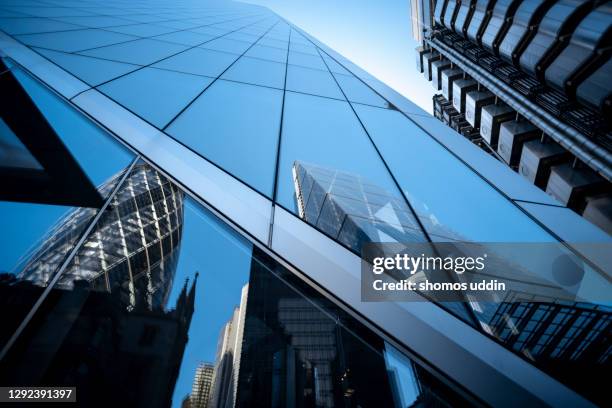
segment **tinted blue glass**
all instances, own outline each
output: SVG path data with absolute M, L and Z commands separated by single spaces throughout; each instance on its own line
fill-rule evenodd
M 216 51 L 197 48 L 193 48 L 153 65 L 155 67 L 195 74 L 216 77 L 219 75 L 238 58 L 237 55 Z
M 272 192 L 281 111 L 282 91 L 273 89 L 218 80 L 167 128 L 167 132 L 185 144 L 266 195 L 271 196 Z
M 296 30 L 292 30 L 291 36 L 291 40 L 293 43 L 305 45 L 310 45 L 312 44 L 309 40 Z
M 331 72 L 336 73 L 347 75 L 352 75 L 349 71 L 339 64 L 334 60 L 325 54 L 323 52 L 321 55 L 325 62 Z
M 414 113 L 408 115 L 414 123 L 426 129 L 428 133 L 467 163 L 484 177 L 489 179 L 499 188 L 512 199 L 522 200 L 554 205 L 559 205 L 558 201 L 538 188 L 522 177 L 516 177 L 516 173 L 509 170 L 505 164 L 487 155 L 482 155 L 482 150 L 478 148 L 470 141 L 462 137 L 457 137 L 457 133 L 451 128 L 432 116 Z
M 259 37 L 260 36 L 244 32 L 238 31 L 229 34 L 223 38 L 234 40 L 236 40 L 243 41 L 249 43 L 253 43 L 259 39 Z
M 245 54 L 245 56 L 258 58 L 277 62 L 281 63 L 285 63 L 287 59 L 287 53 L 286 49 L 283 49 L 261 45 L 258 43 L 248 50 Z
M 285 75 L 285 64 L 278 63 L 264 60 L 246 57 L 241 57 L 225 72 L 221 78 L 254 84 L 278 88 L 282 89 L 284 85 Z
M 435 378 L 422 372 L 422 368 L 392 348 L 381 338 L 244 239 L 195 203 L 164 177 L 146 166 L 140 166 L 128 178 L 117 194 L 117 198 L 99 221 L 58 282 L 45 299 L 10 353 L 10 363 L 0 366 L 0 378 L 4 379 L 19 369 L 22 383 L 30 385 L 41 372 L 55 384 L 69 381 L 79 389 L 79 400 L 83 405 L 132 406 L 140 404 L 179 407 L 207 399 L 198 393 L 197 380 L 211 381 L 208 398 L 214 406 L 249 406 L 255 400 L 258 406 L 293 406 L 292 402 L 302 397 L 316 406 L 332 406 L 336 399 L 350 406 L 401 406 L 394 401 L 433 400 L 442 405 L 466 405 Z M 20 311 L 29 307 L 23 300 L 24 295 L 41 292 L 43 288 L 26 286 L 19 280 L 11 287 L 0 280 L 0 290 L 13 298 L 13 309 Z M 48 365 L 31 364 L 32 343 Z M 428 389 L 444 389 L 444 402 Z M 55 317 L 54 334 L 45 329 L 51 317 Z M 125 240 L 117 232 L 132 224 Z M 311 382 L 303 378 L 313 378 L 320 390 L 313 394 Z M 118 261 L 105 269 L 102 259 Z M 112 383 L 115 393 L 102 392 Z M 138 197 L 136 206 L 129 203 L 134 194 Z M 136 378 L 129 387 L 120 386 Z M 101 248 L 96 254 L 87 248 Z
M 86 11 L 63 7 L 40 7 L 40 3 L 26 3 L 24 4 L 15 2 L 10 9 L 25 14 L 29 16 L 46 17 L 71 16 L 89 16 L 93 14 Z
M 243 41 L 228 39 L 224 37 L 212 40 L 202 45 L 203 48 L 226 52 L 238 54 L 241 54 L 245 51 L 250 47 L 251 43 Z
M 446 151 L 412 122 L 397 111 L 359 105 L 354 106 L 364 124 L 426 228 L 431 233 L 434 240 L 454 239 L 484 242 L 547 242 L 552 240 L 551 236 L 545 232 L 514 205 L 492 188 L 478 176 Z
M 94 208 L 82 208 L 33 203 L 11 202 L 0 202 L 0 281 L 4 283 L 1 299 L 14 299 L 17 295 L 21 306 L 15 310 L 1 307 L 0 316 L 3 328 L 0 332 L 0 347 L 3 347 L 40 295 L 40 290 L 31 288 L 28 283 L 20 283 L 20 274 L 29 263 L 33 253 L 42 248 L 52 248 L 53 256 L 46 257 L 44 267 L 38 270 L 47 277 L 52 275 L 63 262 L 66 256 L 98 210 Z M 95 186 L 99 187 L 100 196 L 106 198 L 116 183 L 123 170 L 131 163 L 134 156 L 87 119 L 42 85 L 20 70 L 14 68 L 13 73 L 79 165 Z M 53 188 L 44 195 L 44 200 L 61 200 L 64 193 Z M 6 285 L 16 285 L 26 290 L 21 294 L 6 294 Z M 38 196 L 34 193 L 27 195 L 36 202 Z M 11 135 L 0 127 L 0 132 L 5 140 L 5 134 Z M 50 177 L 57 177 L 55 168 L 53 173 L 46 173 Z M 60 184 L 59 180 L 52 180 L 52 186 Z M 38 171 L 47 172 L 46 168 L 38 167 Z M 79 192 L 80 186 L 74 186 L 75 192 Z M 72 203 L 79 200 L 76 193 Z M 54 235 L 58 238 L 61 234 L 61 239 L 54 240 Z M 46 279 L 41 285 L 46 285 Z M 67 216 L 74 213 L 74 217 Z
M 319 55 L 315 55 L 307 54 L 302 53 L 293 51 L 289 51 L 289 64 L 297 65 L 326 71 L 327 69 L 323 61 Z
M 127 19 L 109 16 L 72 16 L 68 17 L 56 17 L 57 20 L 79 25 L 91 28 L 98 28 L 118 26 L 122 25 L 133 24 L 133 21 Z
M 293 37 L 291 39 L 290 47 L 290 51 L 304 53 L 314 55 L 319 55 L 316 48 L 311 44 L 305 44 L 297 42 L 296 43 Z
M 0 233 L 0 273 L 6 272 L 15 273 L 20 272 L 15 269 L 26 258 L 30 251 L 34 249 L 35 245 L 57 222 L 64 214 L 74 209 L 73 207 L 0 201 L 0 225 L 2 225 L 2 233 Z M 27 228 L 24 228 L 24 220 L 27 220 Z
M 201 34 L 188 31 L 179 31 L 175 32 L 156 36 L 153 39 L 161 40 L 184 45 L 193 46 L 201 44 L 215 37 L 209 34 Z
M 105 84 L 99 88 L 103 92 L 121 104 L 159 128 L 163 128 L 170 120 L 205 88 L 213 79 L 202 76 L 182 73 L 153 68 L 144 68 L 135 72 Z
M 104 58 L 117 61 L 143 65 L 148 65 L 186 49 L 187 47 L 181 45 L 165 42 L 146 39 L 142 39 L 119 44 L 90 50 L 82 52 L 83 55 L 88 55 L 94 57 Z
M 333 78 L 329 72 L 292 65 L 288 65 L 287 80 L 287 90 L 290 90 L 344 100 L 344 97 Z
M 199 26 L 201 24 L 193 22 L 181 20 L 177 20 L 175 21 L 163 21 L 158 23 L 157 25 L 165 27 L 173 28 L 179 30 L 184 30 L 194 28 Z
M 19 13 L 11 11 L 4 10 L 0 10 L 0 17 L 28 17 L 22 13 Z
M 612 237 L 580 216 L 576 213 L 568 208 L 524 202 L 518 202 L 518 204 L 539 220 L 553 229 L 553 232 L 563 239 L 574 243 L 587 242 L 591 243 L 596 242 L 606 242 L 611 241 Z
M 139 66 L 135 65 L 105 60 L 91 57 L 40 49 L 35 50 L 78 78 L 92 86 L 98 85 L 109 80 L 137 69 Z
M 44 18 L 4 18 L 0 20 L 0 29 L 11 35 L 24 34 L 28 34 L 67 30 L 83 28 L 77 25 L 51 20 Z
M 92 182 L 96 186 L 100 186 L 129 165 L 133 158 L 133 154 L 126 149 L 80 113 L 73 109 L 42 85 L 20 70 L 15 70 L 14 74 L 42 113 Z
M 147 37 L 154 36 L 171 32 L 176 30 L 171 28 L 163 27 L 151 24 L 137 24 L 133 25 L 124 25 L 113 27 L 108 28 L 109 31 L 117 32 L 125 34 L 137 36 L 142 37 Z
M 342 171 L 374 181 L 390 195 L 400 196 L 400 194 L 347 102 L 288 92 L 286 95 L 278 179 L 278 202 L 286 208 L 296 211 L 295 194 L 292 171 L 295 162 L 299 161 L 331 169 Z
M 44 169 L 41 165 L 15 134 L 8 126 L 2 118 L 0 118 L 0 162 L 4 166 L 14 168 Z
M 210 26 L 207 26 L 203 27 L 199 27 L 191 29 L 189 31 L 197 33 L 212 35 L 216 37 L 223 35 L 229 32 L 228 31 L 228 30 Z
M 167 18 L 162 17 L 150 14 L 130 14 L 129 16 L 129 20 L 133 22 L 150 23 L 161 22 L 165 20 L 167 20 Z
M 353 76 L 350 76 L 335 74 L 335 77 L 349 101 L 384 107 L 387 107 L 387 102 L 359 79 Z
M 266 36 L 262 37 L 257 43 L 259 45 L 272 47 L 277 48 L 284 50 L 287 50 L 288 46 L 288 41 L 284 40 L 280 40 L 266 35 Z
M 101 30 L 89 29 L 87 30 L 80 30 L 50 33 L 16 36 L 19 40 L 28 45 L 67 52 L 74 52 L 112 44 L 116 44 L 135 39 L 136 37 Z

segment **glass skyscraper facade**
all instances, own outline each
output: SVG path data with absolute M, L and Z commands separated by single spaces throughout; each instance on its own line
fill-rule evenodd
M 604 405 L 610 364 L 610 305 L 601 294 L 610 294 L 610 256 L 579 243 L 609 244 L 610 236 L 304 31 L 265 8 L 236 2 L 140 1 L 1 0 L 0 5 L 0 227 L 0 386 L 76 386 L 77 400 L 84 405 L 149 406 L 260 406 L 291 407 Z M 539 280 L 577 293 L 577 302 L 553 297 L 532 302 L 522 294 L 495 303 L 430 301 L 415 293 L 416 302 L 362 302 L 360 247 L 370 242 L 429 243 L 559 243 L 556 259 L 579 259 L 580 277 L 571 281 L 550 273 L 553 262 L 532 266 Z M 496 253 L 501 262 L 519 262 L 517 252 Z

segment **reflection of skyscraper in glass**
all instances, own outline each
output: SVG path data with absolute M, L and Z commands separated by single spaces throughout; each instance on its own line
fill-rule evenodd
M 211 395 L 213 381 L 214 365 L 207 363 L 201 363 L 197 368 L 194 378 L 191 395 L 189 397 L 189 406 L 192 408 L 206 408 L 211 405 L 209 400 Z
M 358 337 L 340 323 L 340 314 L 334 309 L 321 307 L 316 301 L 317 294 L 306 298 L 288 282 L 280 279 L 271 272 L 275 267 L 253 260 L 247 296 L 243 303 L 246 308 L 243 333 L 241 337 L 240 366 L 236 406 L 300 407 L 365 406 L 394 406 L 383 357 L 378 351 L 385 347 L 382 343 L 368 346 Z
M 107 291 L 120 290 L 122 302 L 131 308 L 140 307 L 151 309 L 164 306 L 169 295 L 178 258 L 177 248 L 181 239 L 183 219 L 183 193 L 156 170 L 142 162 L 133 167 L 114 197 L 110 210 L 105 211 L 71 262 L 63 272 L 58 282 L 59 287 L 71 288 L 76 280 L 87 280 L 93 289 Z M 90 209 L 81 208 L 69 213 L 51 233 L 21 272 L 20 277 L 45 286 L 53 277 L 53 272 L 63 259 L 71 245 L 90 219 Z M 101 193 L 110 190 L 124 174 L 119 174 L 100 188 Z
M 531 295 L 523 293 L 509 293 L 506 302 L 500 304 L 488 323 L 489 331 L 510 348 L 520 353 L 543 368 L 554 372 L 564 381 L 572 384 L 580 391 L 591 394 L 595 400 L 603 401 L 607 398 L 605 382 L 609 375 L 612 350 L 610 343 L 610 331 L 612 327 L 612 308 L 586 303 L 566 302 L 549 300 L 548 302 L 534 302 Z
M 225 324 L 220 333 L 218 341 L 215 368 L 213 389 L 211 393 L 211 407 L 234 407 L 236 400 L 243 338 L 244 334 L 247 299 L 249 288 L 248 284 L 242 288 L 240 305 L 234 309 L 231 319 Z
M 363 242 L 408 242 L 421 241 L 419 230 L 409 208 L 403 199 L 393 196 L 379 186 L 358 175 L 296 161 L 293 166 L 293 174 L 297 206 L 300 217 L 350 248 L 360 252 Z

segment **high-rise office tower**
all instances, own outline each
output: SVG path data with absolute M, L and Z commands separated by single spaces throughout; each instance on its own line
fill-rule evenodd
M 215 380 L 225 378 L 223 406 L 450 406 L 585 405 L 604 402 L 606 387 L 595 377 L 609 366 L 609 327 L 609 235 L 543 191 L 553 178 L 580 167 L 561 160 L 529 181 L 307 33 L 264 7 L 223 1 L 31 0 L 24 2 L 0 1 L 0 226 L 1 309 L 0 356 L 3 378 L 20 378 L 19 383 L 2 385 L 65 384 L 78 379 L 77 400 L 95 401 L 103 379 L 113 379 L 119 391 L 102 397 L 124 396 L 128 406 L 179 405 L 192 390 L 194 373 L 201 361 L 215 361 L 221 332 L 222 367 L 216 361 Z M 413 292 L 413 302 L 362 302 L 360 244 L 374 241 L 435 243 L 449 241 L 526 243 L 546 242 L 580 263 L 579 274 L 556 276 L 552 272 L 563 257 L 543 258 L 534 270 L 539 284 L 566 282 L 579 302 L 564 304 L 553 296 L 540 307 L 523 298 L 485 307 L 477 302 L 457 302 L 457 309 Z M 586 143 L 557 144 L 584 163 L 584 175 L 603 171 L 603 151 L 593 148 Z M 455 80 L 479 95 L 473 107 L 487 106 L 493 86 L 462 68 Z M 569 189 L 568 203 L 586 203 L 584 213 L 599 214 L 592 184 Z M 520 114 L 550 139 L 566 132 L 587 132 L 570 124 L 553 132 L 524 112 Z M 568 352 L 538 351 L 537 344 L 547 342 Z M 505 263 L 520 260 L 520 252 L 498 254 Z M 337 223 L 353 226 L 353 240 L 332 232 L 349 229 Z M 197 270 L 200 277 L 189 285 L 161 285 L 193 278 Z M 482 112 L 465 120 L 487 122 Z M 577 317 L 565 323 L 556 323 L 567 314 Z M 564 375 L 578 366 L 580 376 Z M 579 152 L 596 152 L 589 161 Z
M 612 6 L 606 1 L 540 0 L 411 0 L 413 38 L 422 45 L 416 48 L 417 68 L 439 93 L 433 97 L 433 109 L 436 117 L 547 192 L 562 205 L 569 207 L 606 231 L 612 233 L 612 121 L 612 66 L 610 48 L 612 32 Z
M 191 393 L 189 397 L 189 403 L 191 408 L 206 408 L 210 406 L 210 400 L 212 388 L 214 371 L 214 365 L 207 363 L 201 363 L 196 370 Z

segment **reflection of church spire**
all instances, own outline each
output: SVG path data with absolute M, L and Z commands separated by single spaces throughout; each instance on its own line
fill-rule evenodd
M 199 274 L 199 272 L 195 272 L 195 277 L 188 291 L 189 278 L 185 278 L 185 282 L 177 299 L 175 310 L 176 317 L 180 319 L 187 327 L 190 325 L 191 320 L 195 307 L 195 301 L 196 285 Z

